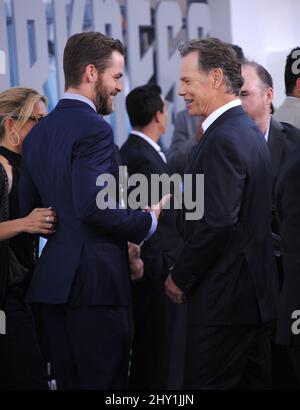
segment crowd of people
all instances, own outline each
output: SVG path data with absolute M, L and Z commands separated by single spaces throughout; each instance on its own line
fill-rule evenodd
M 262 66 L 245 58 L 241 49 L 214 38 L 185 41 L 179 47 L 181 58 L 179 94 L 186 102 L 186 110 L 177 114 L 173 140 L 168 152 L 163 152 L 160 141 L 167 128 L 168 110 L 159 85 L 147 84 L 133 89 L 126 98 L 126 108 L 132 130 L 121 148 L 115 146 L 112 128 L 102 117 L 114 112 L 114 99 L 123 90 L 124 48 L 121 42 L 96 32 L 83 32 L 70 37 L 64 50 L 65 93 L 54 110 L 47 115 L 47 99 L 30 88 L 12 88 L 0 93 L 0 308 L 6 314 L 7 332 L 0 336 L 0 390 L 48 390 L 46 363 L 51 363 L 58 390 L 163 390 L 171 388 L 194 390 L 257 389 L 281 388 L 280 381 L 294 377 L 295 386 L 300 384 L 299 336 L 293 330 L 294 311 L 300 310 L 299 290 L 300 248 L 300 201 L 299 197 L 300 149 L 299 109 L 300 105 L 300 75 L 293 71 L 293 50 L 287 58 L 285 74 L 287 99 L 273 116 L 273 81 L 269 72 Z M 99 176 L 110 175 L 119 183 L 119 166 L 127 166 L 128 176 L 144 175 L 149 193 L 153 191 L 153 175 L 191 174 L 191 187 L 181 186 L 183 198 L 188 189 L 197 192 L 197 175 L 204 174 L 204 216 L 196 221 L 188 217 L 189 208 L 176 209 L 174 186 L 167 195 L 160 188 L 158 202 L 149 202 L 138 209 L 123 206 L 122 189 L 107 199 L 110 206 L 100 209 L 97 198 L 105 192 L 106 184 L 99 183 Z M 45 237 L 47 242 L 42 254 L 38 254 L 39 237 Z

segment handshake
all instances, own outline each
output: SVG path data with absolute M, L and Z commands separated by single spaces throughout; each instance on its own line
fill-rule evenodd
M 132 243 L 128 243 L 128 249 L 129 261 L 131 276 L 132 281 L 140 280 L 143 276 L 144 270 L 144 263 L 140 257 L 141 249 L 141 245 L 137 245 Z M 163 197 L 159 203 L 154 205 L 150 208 L 145 209 L 146 212 L 153 212 L 158 220 L 160 219 L 161 212 L 165 205 L 171 198 L 172 194 L 168 194 Z

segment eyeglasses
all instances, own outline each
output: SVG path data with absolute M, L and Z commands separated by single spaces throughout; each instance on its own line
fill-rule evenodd
M 33 115 L 27 118 L 29 119 L 26 120 L 29 120 L 33 121 L 37 123 L 41 121 L 45 116 L 43 115 Z M 25 117 L 21 117 L 15 116 L 10 118 L 13 118 L 11 119 L 19 120 Z
M 36 122 L 37 123 L 41 121 L 44 117 L 44 115 L 38 115 L 34 116 L 30 116 L 29 119 Z

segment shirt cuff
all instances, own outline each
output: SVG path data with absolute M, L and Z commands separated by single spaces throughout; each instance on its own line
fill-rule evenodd
M 154 212 L 150 212 L 150 214 L 152 218 L 152 224 L 150 229 L 147 235 L 144 240 L 148 240 L 154 233 L 156 231 L 158 222 L 156 216 Z

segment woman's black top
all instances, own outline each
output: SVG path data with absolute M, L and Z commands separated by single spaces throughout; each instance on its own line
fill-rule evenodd
M 13 179 L 11 190 L 9 194 L 9 219 L 11 220 L 20 218 L 18 190 L 20 174 L 21 160 L 21 155 L 18 154 L 11 151 L 6 148 L 1 146 L 0 149 L 0 155 L 6 158 L 12 167 Z M 33 271 L 35 256 L 34 236 L 29 234 L 21 234 L 9 240 L 9 245 L 14 252 L 19 262 L 26 268 L 31 272 Z

